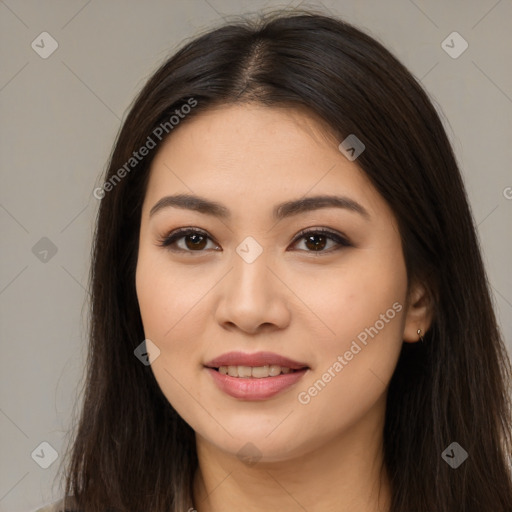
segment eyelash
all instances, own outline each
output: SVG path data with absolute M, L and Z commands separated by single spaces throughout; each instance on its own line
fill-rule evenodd
M 352 247 L 352 245 L 348 240 L 348 239 L 332 231 L 322 228 L 316 228 L 314 229 L 307 229 L 299 232 L 293 242 L 293 245 L 300 241 L 310 234 L 319 234 L 324 235 L 329 239 L 336 242 L 340 247 L 326 250 L 314 251 L 305 250 L 301 252 L 308 252 L 314 254 L 329 253 L 337 251 L 344 247 Z M 180 228 L 163 237 L 158 239 L 158 246 L 164 247 L 173 252 L 192 253 L 196 252 L 200 253 L 205 251 L 204 249 L 196 251 L 186 249 L 174 248 L 170 247 L 172 244 L 190 234 L 196 234 L 204 236 L 213 241 L 208 235 L 207 233 L 201 230 L 190 228 Z

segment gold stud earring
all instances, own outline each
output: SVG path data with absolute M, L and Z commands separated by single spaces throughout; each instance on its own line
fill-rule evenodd
M 418 328 L 417 333 L 419 337 L 419 342 L 420 340 L 423 344 L 424 340 L 423 336 L 421 336 L 421 334 L 422 330 L 420 328 L 419 330 Z

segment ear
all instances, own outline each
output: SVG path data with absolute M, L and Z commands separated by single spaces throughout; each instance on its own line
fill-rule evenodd
M 433 306 L 431 298 L 424 285 L 419 282 L 411 286 L 407 300 L 407 306 L 403 337 L 404 342 L 412 343 L 420 341 L 420 334 L 423 338 L 431 326 L 433 315 Z M 422 329 L 419 336 L 418 329 Z

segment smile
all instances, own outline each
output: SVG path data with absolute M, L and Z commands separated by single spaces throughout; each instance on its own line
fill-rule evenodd
M 262 366 L 257 366 L 253 367 L 249 366 L 221 366 L 217 369 L 221 374 L 241 378 L 259 378 L 274 377 L 283 374 L 287 374 L 296 371 L 288 367 L 282 367 L 279 365 L 266 365 Z

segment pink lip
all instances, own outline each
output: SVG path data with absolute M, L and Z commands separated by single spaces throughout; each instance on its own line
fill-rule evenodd
M 309 368 L 305 368 L 286 374 L 281 374 L 275 377 L 257 378 L 249 378 L 233 377 L 222 374 L 218 371 L 212 368 L 206 368 L 207 372 L 211 375 L 215 383 L 219 389 L 232 397 L 247 400 L 265 400 L 279 393 L 294 384 L 303 377 Z
M 226 353 L 210 361 L 204 365 L 220 390 L 233 397 L 248 400 L 265 400 L 275 395 L 296 383 L 309 369 L 308 365 L 271 352 L 260 352 L 249 354 L 238 351 Z M 276 365 L 289 368 L 296 371 L 286 374 L 281 374 L 275 377 L 257 378 L 240 378 L 222 374 L 217 369 L 221 366 L 246 366 L 257 367 L 266 365 Z
M 249 366 L 253 367 L 269 365 L 278 365 L 282 367 L 287 367 L 295 370 L 299 370 L 304 368 L 308 368 L 307 364 L 295 361 L 283 356 L 270 352 L 260 352 L 249 354 L 237 351 L 226 353 L 208 362 L 203 365 L 209 368 L 218 368 L 221 366 Z M 277 377 L 272 377 L 272 379 L 279 378 Z

